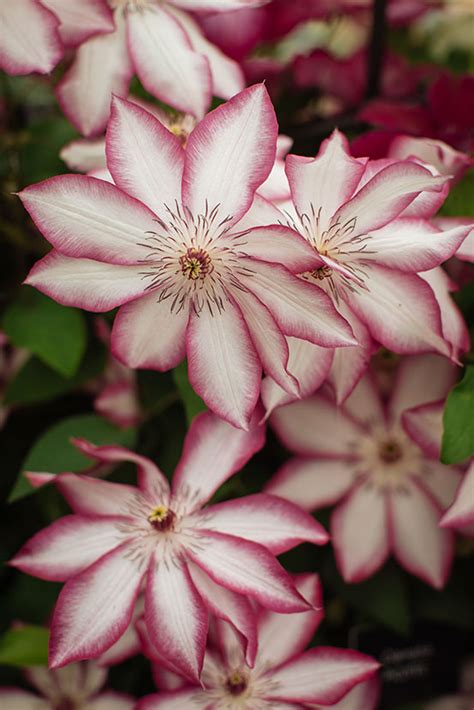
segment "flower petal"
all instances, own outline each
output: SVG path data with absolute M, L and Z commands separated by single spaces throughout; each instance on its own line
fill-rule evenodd
M 344 409 L 347 415 L 363 426 L 382 424 L 386 421 L 384 403 L 372 372 L 368 372 L 358 383 L 344 405 Z
M 454 466 L 443 465 L 436 460 L 431 462 L 426 462 L 426 467 L 422 481 L 423 488 L 429 493 L 438 504 L 444 510 L 453 503 L 458 486 L 463 477 L 461 469 Z
M 390 549 L 388 515 L 386 499 L 384 493 L 377 488 L 363 483 L 354 488 L 345 501 L 334 511 L 331 521 L 331 534 L 338 566 L 346 582 L 352 583 L 361 581 L 372 575 L 387 559 Z M 370 526 L 366 523 L 370 519 Z
M 194 687 L 190 689 L 167 692 L 162 692 L 146 696 L 140 700 L 137 705 L 137 710 L 202 710 L 207 700 L 207 691 Z
M 54 14 L 40 3 L 33 0 L 15 0 L 14 2 L 0 3 L 0 21 L 2 40 L 0 51 L 0 68 L 11 75 L 28 74 L 32 72 L 49 73 L 61 59 L 64 51 L 58 30 L 58 21 Z
M 92 177 L 80 175 L 63 175 L 47 179 L 18 193 L 20 198 L 38 227 L 51 244 L 66 256 L 87 258 L 117 264 L 138 264 L 147 256 L 148 252 L 144 243 L 146 230 L 153 229 L 155 216 L 147 207 L 118 189 L 115 185 Z
M 97 696 L 92 699 L 87 701 L 87 710 L 134 710 L 136 705 L 136 699 L 128 695 L 111 691 L 107 691 Z
M 118 525 L 120 518 L 112 518 L 106 519 L 68 515 L 59 519 L 32 537 L 20 550 L 9 564 L 28 574 L 51 581 L 65 581 L 82 572 L 104 555 L 122 544 L 124 537 L 120 532 Z
M 65 74 L 56 89 L 56 96 L 63 112 L 75 127 L 86 137 L 98 135 L 105 129 L 109 115 L 112 95 L 127 96 L 128 86 L 133 73 L 133 69 L 126 46 L 124 21 L 120 13 L 115 13 L 116 32 L 98 35 L 90 39 L 79 47 L 73 64 Z
M 158 291 L 153 291 L 143 297 L 125 305 L 119 311 L 113 324 L 111 349 L 114 356 L 128 367 L 133 368 L 144 368 L 165 371 L 176 366 L 184 359 L 186 350 L 186 332 L 189 316 L 189 307 L 172 310 L 171 298 L 161 300 Z
M 297 592 L 289 575 L 279 564 L 273 555 L 263 546 L 244 539 L 209 531 L 195 534 L 195 541 L 200 543 L 187 549 L 188 556 L 217 583 L 245 596 L 250 596 L 263 606 L 284 613 L 306 611 L 308 605 Z
M 61 592 L 57 601 L 51 626 L 51 630 L 49 664 L 50 668 L 57 668 L 75 661 L 97 657 L 115 643 L 126 630 L 130 622 L 138 593 L 145 570 L 133 553 L 136 543 L 132 541 L 124 544 L 103 557 L 81 574 L 68 581 Z
M 324 647 L 317 647 L 310 650 L 285 664 L 278 669 L 272 672 L 272 687 L 267 694 L 268 698 L 274 698 L 305 703 L 320 703 L 324 705 L 330 705 L 337 702 L 358 683 L 371 677 L 379 667 L 378 663 L 370 657 L 353 650 Z
M 345 402 L 356 386 L 367 369 L 370 359 L 376 348 L 374 343 L 366 326 L 361 322 L 344 302 L 340 301 L 338 305 L 338 310 L 349 323 L 358 342 L 357 346 L 349 348 L 337 348 L 334 352 L 331 371 L 328 379 L 335 393 L 336 402 L 340 405 Z
M 127 515 L 128 507 L 136 498 L 136 488 L 130 485 L 107 481 L 82 475 L 77 475 L 73 473 L 64 473 L 56 476 L 55 482 L 58 489 L 76 514 L 88 516 L 116 516 Z
M 16 688 L 11 688 L 5 687 L 0 689 L 0 705 L 6 710 L 50 710 L 51 706 L 49 702 L 38 697 L 38 695 Z
M 346 461 L 341 461 L 302 459 L 291 459 L 284 464 L 265 487 L 265 491 L 293 502 L 305 510 L 313 510 L 334 504 L 347 493 L 354 482 L 355 472 L 352 466 Z
M 69 169 L 79 172 L 87 173 L 93 170 L 102 169 L 106 169 L 105 150 L 105 138 L 101 137 L 96 139 L 77 139 L 69 142 L 60 150 L 60 157 L 66 164 Z
M 170 660 L 192 683 L 199 684 L 206 643 L 208 623 L 208 615 L 207 610 L 193 582 L 185 565 L 177 559 L 163 560 L 156 556 L 151 563 L 147 578 L 145 597 L 145 620 L 152 643 L 157 646 L 159 653 Z
M 64 43 L 69 47 L 79 45 L 95 34 L 108 32 L 112 32 L 115 28 L 112 15 L 108 7 L 99 0 L 83 0 L 79 3 L 70 3 L 63 0 L 41 0 L 41 4 L 45 6 L 53 12 L 60 21 L 59 33 Z
M 173 479 L 173 495 L 185 501 L 186 512 L 190 513 L 200 508 L 229 477 L 242 468 L 253 455 L 263 447 L 265 439 L 265 427 L 259 425 L 257 416 L 253 416 L 248 432 L 236 428 L 209 412 L 203 412 L 194 418 L 185 439 L 182 455 L 175 471 Z
M 107 164 L 115 183 L 120 189 L 144 203 L 163 220 L 168 220 L 169 216 L 165 206 L 173 209 L 176 200 L 181 201 L 181 184 L 184 165 L 184 152 L 180 140 L 174 135 L 156 118 L 148 111 L 134 103 L 118 97 L 113 97 L 111 113 L 107 129 L 106 146 Z M 148 229 L 152 229 L 154 225 L 149 225 Z
M 94 312 L 105 312 L 136 298 L 144 292 L 144 283 L 138 267 L 134 265 L 115 265 L 89 259 L 80 259 L 65 256 L 54 250 L 34 265 L 24 283 L 33 286 L 63 305 L 77 307 Z
M 390 512 L 394 553 L 400 563 L 411 573 L 419 577 L 437 589 L 441 589 L 447 581 L 452 563 L 454 547 L 454 537 L 451 531 L 440 528 L 441 508 L 423 491 L 415 485 L 411 485 L 407 494 L 394 494 L 390 496 Z
M 440 457 L 441 441 L 443 430 L 443 423 L 444 401 L 419 406 L 402 412 L 402 424 L 405 430 L 409 435 L 422 450 L 425 456 L 437 461 Z
M 256 405 L 260 391 L 261 373 L 260 365 L 246 325 L 240 312 L 231 301 L 226 301 L 224 308 L 211 313 L 206 307 L 198 313 L 192 311 L 187 332 L 187 350 L 189 379 L 193 387 L 209 408 L 235 426 L 248 429 L 248 423 Z
M 321 265 L 321 259 L 307 241 L 294 230 L 281 225 L 276 224 L 268 226 L 256 227 L 247 231 L 239 242 L 243 245 L 238 248 L 250 257 L 267 262 L 276 262 L 286 267 L 289 271 L 297 274 L 311 270 Z
M 443 517 L 440 524 L 443 527 L 452 528 L 461 528 L 465 526 L 474 524 L 474 463 L 472 463 L 461 483 L 458 489 L 455 500 Z
M 380 682 L 377 676 L 373 675 L 367 680 L 357 684 L 336 704 L 330 706 L 331 710 L 376 710 L 379 708 L 380 694 Z
M 256 190 L 269 174 L 274 163 L 278 130 L 273 106 L 266 90 L 262 83 L 246 89 L 225 104 L 208 114 L 197 126 L 188 138 L 183 184 L 183 201 L 194 215 L 205 214 L 207 205 L 211 209 L 218 205 L 221 220 L 231 218 L 226 226 L 237 222 L 251 206 Z
M 201 119 L 208 107 L 211 99 L 211 81 L 209 65 L 205 57 L 193 50 L 188 35 L 179 22 L 159 5 L 155 4 L 151 7 L 143 9 L 139 12 L 128 13 L 127 20 L 128 46 L 139 79 L 148 92 L 180 111 L 191 113 Z

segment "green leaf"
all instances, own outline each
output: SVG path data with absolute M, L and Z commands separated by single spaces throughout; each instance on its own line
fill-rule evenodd
M 67 393 L 77 388 L 84 383 L 100 375 L 104 368 L 106 360 L 106 348 L 95 341 L 88 349 L 79 369 L 72 378 L 66 379 L 43 363 L 35 356 L 31 357 L 18 372 L 15 377 L 8 385 L 5 395 L 5 405 L 30 405 L 51 400 Z
M 31 449 L 22 465 L 20 474 L 10 496 L 9 500 L 14 501 L 27 495 L 35 490 L 23 474 L 24 471 L 59 473 L 66 471 L 75 472 L 81 471 L 91 467 L 91 460 L 84 456 L 71 442 L 71 438 L 83 438 L 97 445 L 116 444 L 132 449 L 136 440 L 136 430 L 131 428 L 127 429 L 120 429 L 97 415 L 88 414 L 67 418 L 57 423 L 40 436 Z
M 45 363 L 65 377 L 72 377 L 76 372 L 84 354 L 87 342 L 87 334 L 85 320 L 81 311 L 61 305 L 32 288 L 23 288 L 19 297 L 5 312 L 3 320 L 3 329 L 15 346 L 26 348 L 36 355 Z
M 48 648 L 49 632 L 46 628 L 37 626 L 23 626 L 18 628 L 9 630 L 0 637 L 0 664 L 22 667 L 31 666 L 47 666 L 48 658 Z
M 446 464 L 460 463 L 474 454 L 474 366 L 468 366 L 463 378 L 451 391 L 448 396 L 444 413 L 443 422 L 444 426 L 441 453 L 441 461 Z
M 25 185 L 65 172 L 66 166 L 60 158 L 60 150 L 64 145 L 77 136 L 77 133 L 71 125 L 64 117 L 57 115 L 31 123 L 28 127 L 27 132 L 28 143 L 20 154 L 21 167 Z
M 189 382 L 186 362 L 184 360 L 180 365 L 173 370 L 173 378 L 178 390 L 185 409 L 188 424 L 190 424 L 193 419 L 197 414 L 206 409 L 204 402 L 201 399 L 194 391 Z
M 474 201 L 472 198 L 474 191 L 474 172 L 472 171 L 463 177 L 461 181 L 450 188 L 450 192 L 439 213 L 441 216 L 464 217 L 474 216 Z

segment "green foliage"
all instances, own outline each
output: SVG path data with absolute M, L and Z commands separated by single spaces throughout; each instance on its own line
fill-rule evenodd
M 99 416 L 89 414 L 66 418 L 53 426 L 40 436 L 29 452 L 21 468 L 21 472 L 10 496 L 10 501 L 16 500 L 34 491 L 23 473 L 24 471 L 58 473 L 67 471 L 76 472 L 91 468 L 92 462 L 74 447 L 71 442 L 71 438 L 83 438 L 97 445 L 113 444 L 133 448 L 136 437 L 136 430 L 131 428 L 127 429 L 120 429 Z
M 453 389 L 448 396 L 443 419 L 444 427 L 441 452 L 441 461 L 446 464 L 460 463 L 474 454 L 474 366 L 468 366 L 462 380 Z
M 77 136 L 77 133 L 65 117 L 58 116 L 36 121 L 28 126 L 27 142 L 21 154 L 21 167 L 25 184 L 36 182 L 64 172 L 67 168 L 59 156 L 60 151 L 63 146 Z
M 9 630 L 0 637 L 0 664 L 10 665 L 19 667 L 36 666 L 46 666 L 48 657 L 48 647 L 49 631 L 42 627 L 29 625 Z
M 31 288 L 24 288 L 15 302 L 8 307 L 4 315 L 2 327 L 14 345 L 28 349 L 35 354 L 45 363 L 65 377 L 72 377 L 76 372 L 86 349 L 87 334 L 84 316 L 79 310 L 62 306 L 46 296 Z
M 185 410 L 188 423 L 200 412 L 205 410 L 206 407 L 204 403 L 194 391 L 189 382 L 186 362 L 183 361 L 180 365 L 173 370 L 173 378 L 177 388 Z
M 449 194 L 440 211 L 440 216 L 456 217 L 465 216 L 470 217 L 474 216 L 474 202 L 473 198 L 474 190 L 474 171 L 471 171 L 464 176 L 462 180 L 451 188 Z

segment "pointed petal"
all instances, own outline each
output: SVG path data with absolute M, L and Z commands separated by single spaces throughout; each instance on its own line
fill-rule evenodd
M 51 706 L 49 702 L 38 697 L 38 695 L 16 688 L 4 687 L 0 689 L 0 705 L 6 710 L 50 710 Z
M 413 200 L 419 193 L 425 190 L 439 192 L 448 179 L 443 176 L 433 177 L 427 169 L 415 163 L 408 161 L 402 161 L 388 166 L 379 172 L 366 184 L 360 189 L 354 197 L 337 211 L 332 220 L 333 224 L 337 222 L 343 225 L 355 219 L 353 236 L 362 235 L 386 225 L 398 216 Z
M 262 83 L 246 89 L 225 104 L 212 111 L 199 123 L 188 139 L 183 184 L 183 201 L 193 214 L 205 214 L 207 204 L 211 209 L 219 204 L 219 215 L 221 219 L 232 218 L 226 226 L 237 222 L 250 208 L 256 190 L 269 174 L 274 162 L 278 129 L 274 109 L 267 92 Z
M 456 491 L 463 477 L 462 471 L 458 467 L 444 465 L 436 461 L 428 462 L 427 460 L 422 483 L 424 488 L 434 499 L 438 504 L 444 510 L 451 505 L 455 497 Z
M 302 510 L 296 505 L 275 495 L 270 495 L 261 493 L 217 504 L 205 509 L 202 513 L 202 522 L 199 523 L 200 527 L 252 541 L 264 546 L 277 556 L 303 542 L 310 542 L 317 545 L 325 544 L 328 540 L 328 535 L 322 526 L 310 515 Z
M 145 620 L 152 643 L 157 646 L 159 653 L 170 660 L 192 683 L 199 684 L 206 643 L 208 622 L 208 614 L 203 602 L 191 579 L 186 566 L 177 559 L 162 560 L 155 556 L 151 563 L 147 578 L 145 597 Z
M 254 196 L 252 203 L 249 209 L 235 225 L 232 231 L 236 233 L 244 232 L 249 229 L 252 229 L 261 225 L 268 225 L 279 224 L 285 219 L 285 215 L 274 205 L 267 199 L 260 195 L 258 191 Z
M 458 489 L 454 503 L 445 514 L 440 523 L 442 527 L 453 528 L 461 528 L 465 526 L 474 524 L 474 463 L 472 463 L 468 471 L 462 480 L 461 484 Z
M 325 347 L 356 345 L 350 326 L 337 312 L 330 299 L 321 289 L 295 276 L 282 266 L 252 259 L 248 261 L 248 267 L 252 273 L 245 280 L 245 284 L 270 310 L 284 334 L 307 340 Z
M 199 509 L 230 476 L 242 468 L 253 455 L 263 447 L 265 439 L 265 427 L 258 424 L 258 415 L 253 416 L 248 432 L 236 428 L 209 412 L 203 412 L 194 418 L 186 436 L 182 454 L 173 478 L 173 495 L 184 499 L 186 512 L 190 513 Z
M 144 572 L 143 566 L 134 556 L 135 540 L 121 546 L 106 555 L 80 575 L 74 577 L 66 583 L 58 598 L 51 626 L 49 665 L 54 669 L 75 661 L 96 657 L 112 646 L 126 630 L 130 622 Z
M 343 497 L 354 483 L 355 471 L 347 461 L 341 461 L 302 459 L 291 459 L 284 464 L 265 487 L 265 491 L 290 501 L 306 510 L 313 510 L 334 504 Z
M 313 648 L 284 665 L 272 673 L 272 680 L 275 684 L 275 690 L 269 690 L 267 697 L 281 698 L 288 701 L 319 703 L 326 705 L 330 705 L 338 701 L 358 683 L 371 677 L 379 667 L 378 663 L 370 657 L 353 650 L 324 647 Z
M 77 475 L 73 473 L 65 473 L 57 476 L 55 482 L 58 489 L 76 514 L 88 516 L 116 516 L 127 515 L 129 505 L 135 500 L 137 489 L 130 485 L 107 481 L 82 475 Z
M 419 276 L 429 284 L 433 291 L 440 308 L 443 337 L 447 340 L 451 347 L 451 357 L 455 360 L 460 357 L 460 353 L 467 352 L 470 348 L 470 338 L 468 329 L 462 313 L 453 299 L 450 292 L 457 289 L 441 266 L 419 274 Z
M 441 589 L 447 581 L 450 571 L 453 557 L 454 545 L 454 537 L 451 531 L 440 528 L 441 509 L 426 493 L 419 489 L 416 485 L 412 485 L 406 494 L 395 494 L 390 496 L 390 510 L 393 544 L 393 551 L 399 562 L 411 573 L 419 577 L 437 589 Z
M 136 699 L 128 695 L 111 691 L 107 691 L 92 699 L 93 700 L 88 700 L 87 706 L 88 710 L 134 710 L 136 706 Z
M 437 461 L 440 457 L 441 441 L 443 430 L 443 423 L 444 401 L 419 406 L 402 412 L 402 424 L 405 430 L 409 435 L 422 450 L 427 457 Z
M 189 570 L 192 579 L 200 595 L 211 614 L 230 623 L 241 636 L 244 643 L 243 651 L 247 662 L 250 666 L 254 665 L 258 645 L 256 616 L 253 608 L 248 599 L 212 581 L 197 565 L 191 564 Z
M 260 614 L 258 634 L 259 644 L 258 667 L 274 668 L 303 652 L 312 639 L 324 615 L 321 583 L 317 574 L 302 574 L 295 577 L 295 583 L 298 590 L 313 608 L 305 612 L 294 614 L 280 614 L 263 609 Z
M 165 371 L 178 365 L 185 358 L 186 344 L 186 332 L 189 316 L 189 308 L 185 307 L 180 310 L 176 309 L 172 312 L 171 298 L 161 300 L 158 291 L 153 291 L 147 295 L 123 306 L 116 316 L 113 327 L 111 347 L 113 355 L 121 362 L 131 368 L 144 368 Z
M 365 322 L 375 340 L 394 352 L 405 354 L 436 351 L 449 355 L 449 344 L 442 338 L 440 310 L 432 289 L 417 274 L 410 274 L 380 266 L 372 265 L 366 283 L 368 290 L 354 291 L 348 298 L 348 303 L 359 318 Z
M 355 488 L 341 505 L 334 511 L 331 521 L 331 536 L 338 566 L 346 582 L 352 583 L 361 581 L 372 575 L 387 559 L 390 549 L 388 516 L 386 499 L 384 493 L 377 488 L 363 483 Z M 369 519 L 370 525 L 366 524 Z
M 93 405 L 96 412 L 103 417 L 119 427 L 124 428 L 139 426 L 141 419 L 140 404 L 138 400 L 136 382 L 128 380 L 122 380 L 106 385 L 95 398 Z
M 316 395 L 304 400 L 287 405 L 276 410 L 272 415 L 271 422 L 277 434 L 285 446 L 293 452 L 307 456 L 319 456 L 331 458 L 351 457 L 353 444 L 360 436 L 362 430 L 357 423 L 350 419 L 342 410 L 337 408 L 334 403 L 320 396 Z
M 242 244 L 241 251 L 250 257 L 267 262 L 275 262 L 283 265 L 291 272 L 297 274 L 312 270 L 321 264 L 321 259 L 306 239 L 290 228 L 276 224 L 268 226 L 256 227 L 246 232 L 238 242 Z
M 263 606 L 284 613 L 289 613 L 306 610 L 308 606 L 297 592 L 289 575 L 279 564 L 273 555 L 263 546 L 243 539 L 215 532 L 208 531 L 196 535 L 195 541 L 200 543 L 192 546 L 186 551 L 192 560 L 208 574 L 213 581 L 240 594 L 251 597 Z
M 349 348 L 337 348 L 334 352 L 331 371 L 328 379 L 334 391 L 337 403 L 340 405 L 346 401 L 366 371 L 376 346 L 366 326 L 362 322 L 344 302 L 340 301 L 338 305 L 338 310 L 349 323 L 358 342 L 357 346 Z
M 33 286 L 63 305 L 77 307 L 94 312 L 105 312 L 130 301 L 141 295 L 144 290 L 143 278 L 139 271 L 139 267 L 132 265 L 115 265 L 89 259 L 68 258 L 54 249 L 34 265 L 24 283 Z
M 344 409 L 347 415 L 363 426 L 383 424 L 386 419 L 384 404 L 378 387 L 372 372 L 368 372 L 359 382 L 344 405 Z
M 128 87 L 133 71 L 125 41 L 125 24 L 120 12 L 115 17 L 116 28 L 115 32 L 95 36 L 81 45 L 77 51 L 75 60 L 58 85 L 56 91 L 57 98 L 63 112 L 75 127 L 85 136 L 99 135 L 105 129 L 109 115 L 112 95 L 127 96 Z
M 112 32 L 115 28 L 111 11 L 101 0 L 83 0 L 79 3 L 70 3 L 63 0 L 42 0 L 42 4 L 52 11 L 60 21 L 59 33 L 64 43 L 69 47 L 74 47 L 82 43 L 95 34 L 108 32 Z
M 127 22 L 128 45 L 138 77 L 147 91 L 164 102 L 185 113 L 191 113 L 200 119 L 205 113 L 211 100 L 211 78 L 207 59 L 193 50 L 187 34 L 179 22 L 160 6 L 155 3 L 152 8 L 146 8 L 139 12 L 128 13 Z
M 45 180 L 22 191 L 18 195 L 38 227 L 49 242 L 66 256 L 87 258 L 117 264 L 134 264 L 143 260 L 149 251 L 143 245 L 146 230 L 153 229 L 155 216 L 149 209 L 111 184 L 92 177 L 80 175 L 62 175 Z
M 105 154 L 105 138 L 101 137 L 96 139 L 77 139 L 69 142 L 60 150 L 60 157 L 66 164 L 69 169 L 79 172 L 88 173 L 93 170 L 102 169 L 106 169 Z
M 69 515 L 59 519 L 32 537 L 19 551 L 9 564 L 28 574 L 51 581 L 64 581 L 82 572 L 104 555 L 120 545 L 125 537 L 120 532 L 118 526 L 120 519 L 114 518 L 104 519 Z
M 379 708 L 380 694 L 380 681 L 375 674 L 371 678 L 356 685 L 336 704 L 330 706 L 332 710 L 376 710 Z
M 121 190 L 143 202 L 162 219 L 167 220 L 169 216 L 165 205 L 173 209 L 176 200 L 181 201 L 181 184 L 184 165 L 184 153 L 181 141 L 166 128 L 161 122 L 145 109 L 130 101 L 113 96 L 111 114 L 107 129 L 106 146 L 107 164 L 115 183 Z
M 58 21 L 54 14 L 40 3 L 33 0 L 15 0 L 14 2 L 0 3 L 0 21 L 2 40 L 0 51 L 0 68 L 7 73 L 13 75 L 29 74 L 34 71 L 45 74 L 50 72 L 60 60 L 64 52 L 58 29 Z
M 190 689 L 167 692 L 162 692 L 155 694 L 146 696 L 139 701 L 136 710 L 202 710 L 207 700 L 207 692 L 194 687 Z
M 347 139 L 336 129 L 330 137 L 323 142 L 317 157 L 313 158 L 293 155 L 289 155 L 286 160 L 286 170 L 294 203 L 300 215 L 311 215 L 313 208 L 315 213 L 319 215 L 320 224 L 324 230 L 330 222 L 331 218 L 340 206 L 352 197 L 364 171 L 364 163 L 351 157 L 348 150 Z
M 240 312 L 231 301 L 226 301 L 224 309 L 212 313 L 205 307 L 198 313 L 192 310 L 187 333 L 187 350 L 189 378 L 192 386 L 209 408 L 235 426 L 246 429 L 257 402 L 260 390 L 261 368 L 246 325 Z

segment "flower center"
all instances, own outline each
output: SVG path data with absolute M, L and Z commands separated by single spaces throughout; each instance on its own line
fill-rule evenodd
M 62 699 L 58 702 L 58 703 L 54 705 L 54 710 L 75 710 L 76 708 L 76 703 L 70 699 L 66 698 Z
M 176 517 L 175 513 L 166 506 L 164 505 L 159 505 L 153 508 L 147 517 L 147 520 L 154 529 L 160 531 L 166 531 L 173 528 Z
M 321 281 L 332 276 L 333 272 L 333 269 L 327 266 L 322 266 L 312 271 L 311 274 L 316 279 Z
M 232 695 L 237 696 L 241 694 L 246 690 L 248 685 L 247 679 L 240 671 L 233 672 L 228 678 L 226 685 L 228 692 Z
M 202 280 L 210 273 L 214 270 L 210 256 L 205 250 L 192 247 L 187 249 L 186 253 L 181 256 L 179 260 L 182 273 L 189 279 L 195 281 L 199 279 Z
M 402 458 L 403 454 L 402 448 L 399 443 L 394 440 L 388 440 L 381 443 L 378 450 L 379 456 L 382 461 L 387 464 L 392 464 L 398 461 Z

